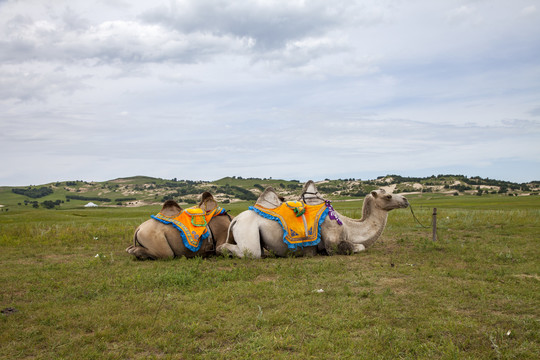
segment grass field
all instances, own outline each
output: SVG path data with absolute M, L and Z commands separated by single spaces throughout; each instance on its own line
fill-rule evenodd
M 390 212 L 388 224 L 380 240 L 365 252 L 351 256 L 300 258 L 269 258 L 258 260 L 223 258 L 139 262 L 133 260 L 123 251 L 131 242 L 133 230 L 160 207 L 46 210 L 21 207 L 0 213 L 1 282 L 0 359 L 234 359 L 513 359 L 540 359 L 540 197 L 466 196 L 425 196 L 410 198 L 415 214 L 423 224 L 429 225 L 433 206 L 438 209 L 438 242 L 431 241 L 431 230 L 415 223 L 408 209 Z M 334 202 L 334 207 L 347 216 L 359 217 L 361 202 Z M 248 202 L 226 205 L 234 215 L 247 208 Z

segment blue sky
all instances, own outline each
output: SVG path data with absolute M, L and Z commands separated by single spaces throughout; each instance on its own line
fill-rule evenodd
M 1 158 L 0 185 L 30 185 L 62 180 L 102 181 L 132 175 L 199 180 L 215 180 L 225 176 L 266 177 L 293 179 L 357 178 L 371 179 L 381 175 L 425 176 L 451 173 L 521 182 L 540 180 L 540 2 L 536 0 L 358 1 L 345 0 L 285 1 L 211 1 L 207 0 L 125 1 L 0 0 L 0 144 Z

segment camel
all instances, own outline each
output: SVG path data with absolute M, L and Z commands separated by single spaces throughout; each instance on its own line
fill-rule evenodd
M 358 220 L 346 217 L 329 208 L 331 215 L 326 217 L 321 225 L 321 240 L 317 246 L 308 246 L 291 251 L 283 241 L 283 229 L 277 221 L 270 220 L 259 215 L 255 211 L 249 210 L 242 212 L 231 222 L 229 231 L 234 237 L 235 245 L 228 241 L 218 247 L 216 252 L 224 254 L 231 254 L 240 258 L 244 257 L 261 258 L 264 248 L 277 256 L 283 257 L 291 254 L 295 256 L 309 256 L 314 255 L 318 252 L 325 252 L 330 255 L 335 254 L 348 254 L 361 252 L 374 243 L 381 235 L 386 225 L 388 212 L 394 209 L 409 207 L 406 197 L 386 193 L 383 189 L 372 191 L 365 198 L 362 210 L 362 218 Z M 321 204 L 325 201 L 317 190 L 314 182 L 310 180 L 305 184 L 300 198 L 308 205 L 314 205 Z M 281 204 L 279 197 L 272 188 L 267 188 L 261 195 L 257 203 L 264 207 L 274 208 Z
M 232 218 L 227 214 L 213 217 L 208 223 L 210 236 L 206 239 L 202 240 L 203 242 L 198 250 L 194 252 L 187 248 L 184 244 L 179 231 L 171 225 L 167 225 L 155 219 L 150 219 L 141 224 L 135 231 L 133 239 L 134 244 L 128 247 L 126 251 L 140 260 L 153 259 L 167 259 L 184 256 L 190 258 L 198 256 L 205 257 L 215 254 L 216 247 L 224 243 L 227 239 L 229 225 Z M 169 217 L 176 217 L 183 209 L 173 200 L 167 200 L 159 213 Z M 198 206 L 206 212 L 211 211 L 217 207 L 217 203 L 212 195 L 208 192 L 203 192 L 201 201 Z

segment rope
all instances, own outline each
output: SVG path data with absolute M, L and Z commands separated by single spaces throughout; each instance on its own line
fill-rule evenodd
M 306 194 L 311 195 L 315 195 L 316 198 L 323 201 L 327 201 L 321 197 L 320 196 L 318 192 L 317 193 L 309 192 L 307 192 L 307 191 L 303 193 L 301 197 L 305 204 L 306 200 L 305 202 L 305 196 Z
M 412 215 L 415 220 L 420 226 L 424 228 L 428 228 L 432 226 L 433 223 L 430 224 L 430 226 L 425 226 L 419 221 L 415 215 L 411 204 L 409 202 L 409 207 L 411 211 Z

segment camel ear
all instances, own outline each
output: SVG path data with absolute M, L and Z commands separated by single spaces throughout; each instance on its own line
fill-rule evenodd
M 201 196 L 201 201 L 199 204 L 199 208 L 203 209 L 206 212 L 213 210 L 217 207 L 217 203 L 212 194 L 208 192 L 204 192 Z
M 163 205 L 161 210 L 160 212 L 164 215 L 170 217 L 174 217 L 182 211 L 182 209 L 178 203 L 176 201 L 172 200 L 167 200 Z
M 385 194 L 386 192 L 386 190 L 382 188 L 380 190 L 381 194 Z
M 372 192 L 371 190 L 371 194 L 375 199 L 378 195 L 377 191 L 373 190 Z

